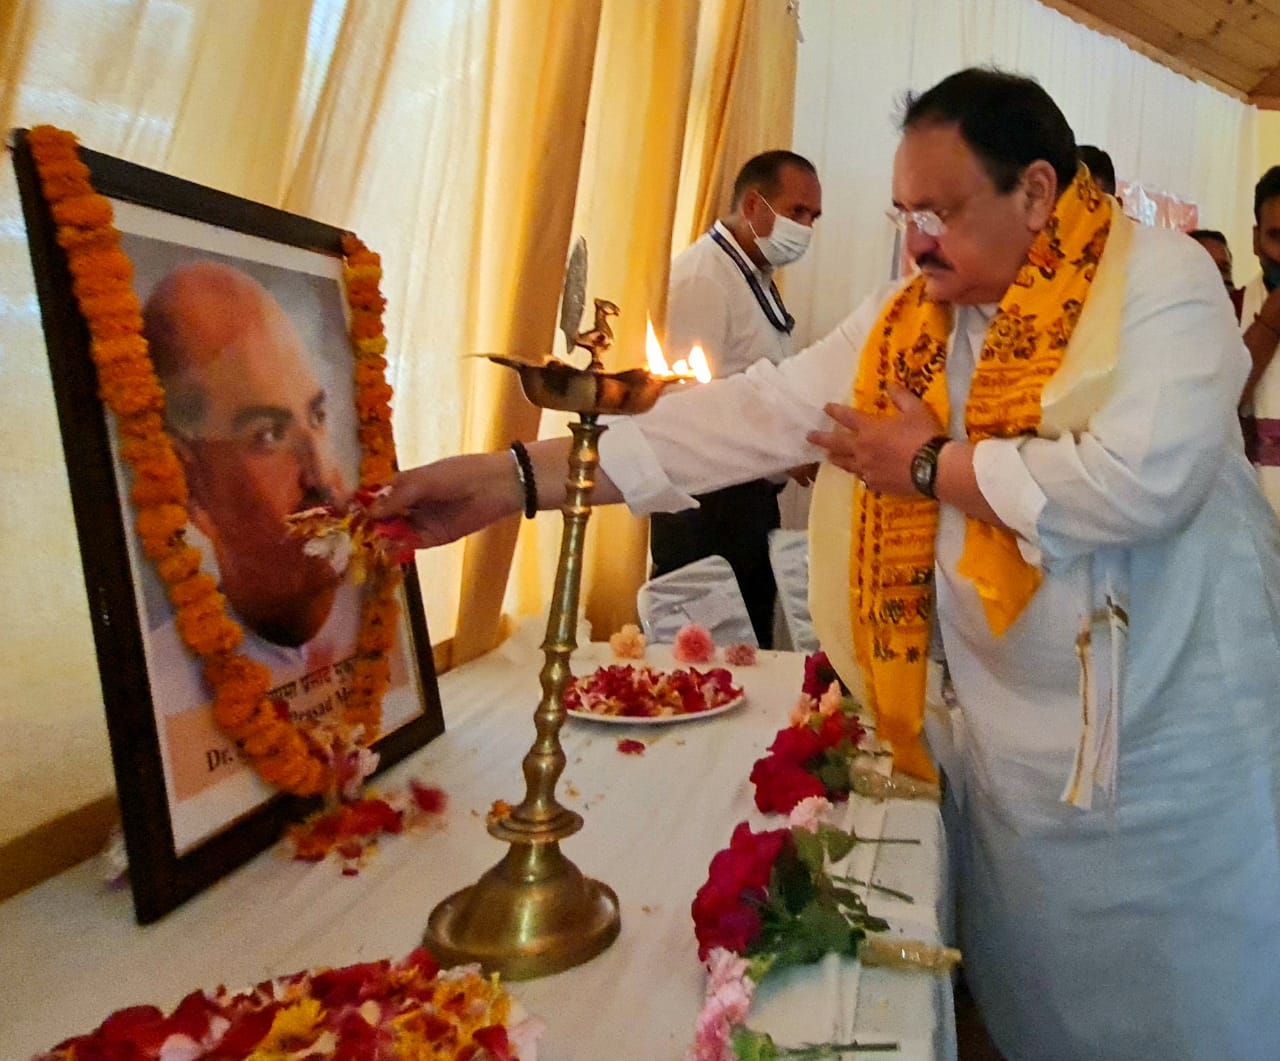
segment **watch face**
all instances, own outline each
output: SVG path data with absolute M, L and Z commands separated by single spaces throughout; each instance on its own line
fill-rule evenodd
M 931 463 L 925 455 L 918 453 L 913 457 L 910 470 L 913 483 L 920 492 L 928 494 L 931 483 Z

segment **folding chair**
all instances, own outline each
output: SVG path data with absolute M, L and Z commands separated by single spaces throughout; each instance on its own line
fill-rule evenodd
M 637 604 L 642 626 L 647 639 L 655 643 L 673 643 L 678 631 L 688 623 L 695 623 L 707 629 L 717 645 L 744 643 L 754 646 L 758 644 L 737 580 L 727 560 L 715 554 L 644 582 L 638 591 Z
M 770 532 L 768 542 L 770 561 L 778 591 L 778 597 L 788 637 L 794 651 L 809 653 L 818 651 L 818 641 L 813 628 L 808 602 L 809 580 L 809 563 L 808 532 L 804 530 L 775 530 Z

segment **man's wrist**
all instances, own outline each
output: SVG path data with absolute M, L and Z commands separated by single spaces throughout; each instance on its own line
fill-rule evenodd
M 940 434 L 932 437 L 919 446 L 910 462 L 910 476 L 913 486 L 917 492 L 932 500 L 936 500 L 936 492 L 939 458 L 943 449 L 951 439 L 946 435 Z

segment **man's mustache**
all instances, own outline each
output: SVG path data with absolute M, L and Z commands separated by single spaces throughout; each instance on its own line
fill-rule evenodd
M 939 269 L 951 269 L 950 263 L 930 252 L 926 252 L 915 259 L 916 264 L 919 269 L 928 266 Z

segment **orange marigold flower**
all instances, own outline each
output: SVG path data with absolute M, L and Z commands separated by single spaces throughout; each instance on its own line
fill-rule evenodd
M 157 572 L 165 583 L 175 583 L 190 577 L 199 570 L 201 559 L 200 549 L 184 544 L 155 559 Z
M 175 607 L 182 608 L 201 605 L 208 598 L 218 593 L 216 580 L 208 573 L 198 572 L 179 582 L 169 584 L 169 597 Z
M 90 354 L 96 366 L 111 365 L 119 363 L 147 363 L 148 347 L 146 341 L 138 334 L 110 338 L 96 339 L 91 342 Z
M 142 328 L 142 321 L 140 313 L 136 314 L 121 313 L 88 319 L 90 333 L 94 339 L 104 339 L 124 337 L 138 334 Z
M 91 194 L 72 197 L 50 203 L 50 210 L 56 224 L 82 228 L 111 226 L 113 216 L 110 201 L 101 195 Z
M 137 320 L 141 331 L 140 303 L 132 288 L 123 284 L 116 284 L 112 289 L 105 293 L 93 295 L 79 300 L 81 310 L 85 317 L 92 323 L 95 319 L 122 316 Z
M 144 439 L 164 435 L 165 429 L 162 414 L 162 410 L 148 409 L 127 417 L 117 417 L 117 431 L 122 439 Z
M 136 524 L 138 532 L 143 541 L 168 544 L 174 541 L 185 529 L 188 517 L 185 507 L 173 504 L 167 504 L 151 507 L 138 513 Z
M 68 266 L 73 276 L 79 278 L 90 276 L 109 277 L 126 284 L 130 282 L 134 274 L 132 263 L 126 254 L 118 246 L 112 245 L 88 247 L 68 254 Z
M 188 500 L 186 482 L 180 466 L 175 470 L 164 469 L 156 464 L 143 471 L 136 469 L 130 492 L 130 496 L 136 507 L 141 508 L 164 503 L 171 503 L 185 506 Z
M 74 163 L 70 160 L 63 162 L 58 162 L 46 167 L 42 167 L 40 174 L 43 190 L 47 200 L 53 201 L 73 198 L 92 194 L 92 187 L 86 179 L 70 168 Z M 88 168 L 81 166 L 87 172 Z
M 82 251 L 110 249 L 118 244 L 118 234 L 112 229 L 93 228 L 89 229 L 65 227 L 57 227 L 55 238 L 59 245 L 70 254 Z
M 380 335 L 382 331 L 381 322 L 376 318 L 370 319 L 366 317 L 355 317 L 351 323 L 351 334 L 353 338 L 360 339 L 373 338 Z
M 188 648 L 198 655 L 233 650 L 244 638 L 244 631 L 223 613 L 196 613 L 178 612 L 178 631 Z

